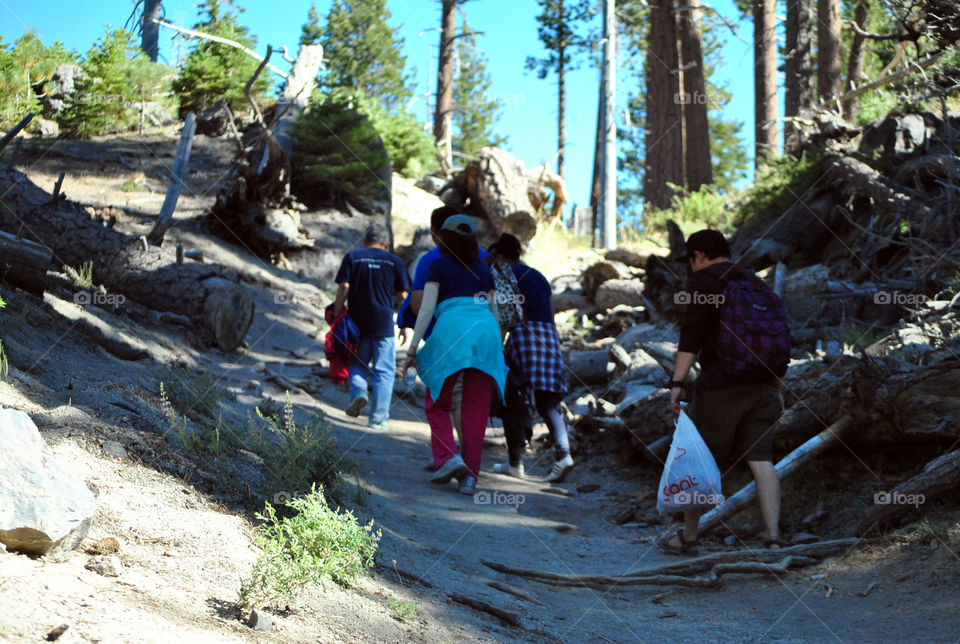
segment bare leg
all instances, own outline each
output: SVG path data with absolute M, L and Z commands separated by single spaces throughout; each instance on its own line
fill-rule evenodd
M 749 461 L 748 464 L 753 474 L 756 484 L 758 498 L 762 516 L 766 529 L 767 536 L 771 538 L 779 537 L 780 491 L 779 477 L 771 461 Z
M 684 540 L 688 542 L 697 539 L 698 533 L 698 526 L 699 520 L 704 511 L 698 509 L 696 510 L 689 510 L 684 512 Z

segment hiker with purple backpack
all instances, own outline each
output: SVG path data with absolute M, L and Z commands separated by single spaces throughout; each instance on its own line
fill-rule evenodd
M 668 384 L 674 413 L 679 414 L 684 391 L 683 382 L 693 364 L 699 360 L 700 374 L 695 383 L 693 397 L 688 413 L 721 469 L 726 471 L 745 459 L 753 475 L 766 532 L 765 548 L 776 549 L 785 545 L 779 535 L 780 487 L 772 456 L 773 426 L 783 411 L 779 383 L 789 364 L 790 335 L 783 303 L 763 281 L 731 262 L 729 244 L 720 232 L 707 229 L 691 234 L 686 243 L 686 253 L 681 259 L 689 262 L 692 273 L 675 299 L 686 306 L 680 320 L 680 336 L 673 378 Z M 684 528 L 664 534 L 658 542 L 660 548 L 673 554 L 697 554 L 698 523 L 703 509 L 684 510 Z

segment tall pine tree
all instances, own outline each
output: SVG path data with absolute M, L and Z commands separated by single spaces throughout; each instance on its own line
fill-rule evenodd
M 302 26 L 301 30 L 300 45 L 308 45 L 317 44 L 321 42 L 324 32 L 315 3 L 313 3 L 308 13 L 307 22 Z
M 564 175 L 566 90 L 565 83 L 566 72 L 576 68 L 574 56 L 588 47 L 588 43 L 577 31 L 580 24 L 591 17 L 593 10 L 589 0 L 537 0 L 542 12 L 537 16 L 539 37 L 548 54 L 545 58 L 527 57 L 526 68 L 537 72 L 539 78 L 544 79 L 551 73 L 555 73 L 557 77 L 558 97 L 558 174 Z
M 472 157 L 481 147 L 505 145 L 507 138 L 494 133 L 493 126 L 499 117 L 499 102 L 490 96 L 491 78 L 486 68 L 487 57 L 476 47 L 476 36 L 472 34 L 457 40 L 455 74 L 453 89 L 453 124 L 455 131 L 453 142 L 454 151 L 466 157 Z
M 221 43 L 203 40 L 198 42 L 185 61 L 179 78 L 174 86 L 181 99 L 180 115 L 192 112 L 199 112 L 222 98 L 227 100 L 232 108 L 241 109 L 248 105 L 244 92 L 244 86 L 258 66 L 257 61 L 238 49 Z M 252 49 L 258 40 L 246 28 L 238 23 L 238 14 L 241 10 L 230 0 L 203 0 L 197 5 L 202 20 L 193 27 L 205 33 L 230 39 Z M 262 74 L 252 89 L 253 96 L 261 96 L 269 90 L 270 81 Z
M 402 110 L 413 93 L 409 86 L 409 79 L 405 71 L 406 58 L 402 53 L 403 41 L 386 22 L 392 17 L 385 0 L 333 0 L 327 19 L 327 23 L 320 42 L 323 46 L 327 69 L 321 76 L 321 90 L 328 91 L 338 88 L 357 90 L 370 97 L 375 97 L 389 111 Z

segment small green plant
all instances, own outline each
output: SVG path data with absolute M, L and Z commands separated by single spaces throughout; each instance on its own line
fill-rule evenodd
M 726 207 L 730 197 L 718 193 L 715 186 L 705 184 L 696 191 L 686 194 L 683 187 L 673 184 L 667 184 L 678 193 L 672 199 L 671 208 L 654 212 L 649 220 L 655 229 L 665 230 L 667 221 L 671 219 L 675 221 L 686 235 L 706 227 L 717 229 L 728 233 L 731 229 L 731 212 Z
M 330 435 L 331 424 L 322 417 L 317 417 L 305 424 L 298 425 L 294 419 L 294 409 L 288 395 L 281 415 L 266 415 L 256 408 L 256 413 L 260 423 L 248 416 L 249 448 L 260 455 L 264 462 L 268 493 L 283 491 L 295 493 L 306 490 L 315 480 L 331 488 L 338 484 L 343 470 L 352 466 L 350 462 L 341 457 L 337 451 L 335 439 Z
M 93 262 L 88 260 L 80 266 L 76 268 L 68 266 L 64 267 L 66 272 L 71 281 L 77 288 L 88 289 L 93 287 Z
M 219 385 L 219 379 L 208 371 L 193 370 L 183 365 L 172 366 L 163 364 L 154 375 L 156 383 L 165 385 L 167 397 L 174 408 L 181 414 L 188 416 L 213 418 L 213 414 L 221 400 L 236 401 L 236 395 Z
M 392 612 L 395 618 L 401 621 L 405 621 L 410 618 L 418 616 L 422 611 L 418 604 L 411 602 L 402 601 L 394 598 L 389 598 L 386 605 Z
M 120 187 L 121 191 L 126 192 L 135 192 L 139 191 L 140 187 L 136 181 L 132 180 L 127 180 L 122 183 Z
M 922 519 L 916 526 L 912 535 L 916 540 L 923 541 L 928 541 L 935 540 L 950 545 L 956 542 L 960 542 L 960 523 L 956 523 L 952 524 L 946 521 L 931 521 L 927 519 Z
M 365 526 L 359 524 L 351 512 L 330 508 L 321 488 L 312 487 L 309 494 L 291 501 L 288 506 L 296 512 L 294 517 L 278 518 L 276 510 L 267 502 L 263 513 L 256 516 L 265 523 L 258 530 L 257 541 L 263 552 L 248 577 L 241 582 L 239 604 L 244 607 L 256 607 L 282 599 L 294 599 L 304 587 L 312 583 L 321 585 L 328 579 L 346 587 L 364 570 L 372 567 L 381 533 L 373 530 L 373 520 Z

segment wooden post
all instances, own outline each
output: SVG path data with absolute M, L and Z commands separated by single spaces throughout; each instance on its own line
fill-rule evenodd
M 196 116 L 191 113 L 186 117 L 168 189 L 157 221 L 149 234 L 148 239 L 151 245 L 156 246 L 162 245 L 163 237 L 172 224 L 173 216 L 181 190 L 184 176 L 187 170 L 192 143 L 196 128 Z
M 781 482 L 796 471 L 799 467 L 838 443 L 841 435 L 855 424 L 852 416 L 846 415 L 796 449 L 781 460 L 775 468 Z M 751 482 L 731 497 L 727 498 L 721 505 L 702 516 L 698 526 L 698 532 L 702 534 L 712 529 L 740 512 L 756 498 L 756 484 Z

